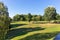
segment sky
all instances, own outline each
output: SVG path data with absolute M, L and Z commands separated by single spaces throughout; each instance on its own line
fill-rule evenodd
M 58 14 L 59 12 L 60 14 L 60 0 L 0 0 L 1 1 L 8 7 L 9 16 L 12 17 L 17 14 L 26 14 L 30 13 L 35 15 L 35 14 L 39 15 L 43 15 L 44 13 L 44 9 L 49 6 L 52 6 L 56 8 Z

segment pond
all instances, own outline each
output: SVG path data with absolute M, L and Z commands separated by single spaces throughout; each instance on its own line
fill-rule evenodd
M 60 32 L 59 35 L 58 33 L 54 39 L 55 40 L 60 40 Z

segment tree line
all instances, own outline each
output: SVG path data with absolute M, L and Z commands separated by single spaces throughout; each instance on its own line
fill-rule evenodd
M 52 7 L 48 7 L 46 8 L 45 8 L 43 17 L 42 15 L 33 15 L 30 13 L 29 13 L 26 15 L 23 14 L 19 15 L 21 14 L 16 14 L 13 18 L 12 20 L 15 21 L 30 21 L 28 22 L 33 21 L 47 21 L 56 20 L 60 20 L 60 15 L 56 12 L 56 8 Z
M 24 14 L 20 15 L 18 14 L 14 16 L 12 20 L 15 21 L 41 21 L 42 20 L 42 16 L 38 15 L 31 15 L 31 13 L 28 13 L 28 15 L 22 15 Z

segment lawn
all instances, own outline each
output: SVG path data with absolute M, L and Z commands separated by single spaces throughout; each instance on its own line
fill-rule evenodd
M 60 24 L 36 24 L 30 23 L 26 21 L 19 21 L 17 22 L 11 23 L 11 27 L 12 27 L 8 33 L 7 35 L 7 39 L 14 40 L 53 40 L 53 39 L 60 31 Z

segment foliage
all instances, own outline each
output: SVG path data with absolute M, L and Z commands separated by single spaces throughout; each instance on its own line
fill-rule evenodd
M 42 16 L 40 15 L 32 15 L 32 21 L 41 21 L 42 20 Z
M 33 21 L 47 21 L 56 20 L 60 20 L 60 15 L 58 14 L 57 13 L 55 8 L 53 7 L 47 7 L 46 9 L 45 7 L 44 15 L 33 15 L 30 13 L 29 13 L 26 15 L 21 14 L 20 16 L 20 14 L 16 14 L 13 18 L 13 21 L 30 21 L 28 22 Z
M 5 40 L 5 37 L 7 32 L 9 28 L 10 22 L 8 10 L 6 6 L 1 2 L 0 3 L 0 40 Z
M 24 15 L 20 15 L 20 21 L 25 21 L 26 19 Z
M 20 20 L 20 16 L 21 15 L 17 14 L 13 17 L 13 21 L 19 21 Z
M 56 9 L 53 7 L 48 7 L 45 9 L 44 18 L 44 19 L 48 21 L 52 20 L 56 20 L 56 14 L 57 16 Z
M 37 15 L 32 15 L 32 21 L 36 21 L 37 19 L 36 20 Z
M 21 14 L 21 15 L 18 14 L 13 17 L 13 21 L 42 21 L 43 20 L 41 15 L 30 15 L 32 14 L 25 15 Z
M 60 15 L 58 13 L 56 16 L 57 20 L 60 20 Z
M 30 22 L 32 18 L 32 17 L 31 13 L 28 13 L 28 21 Z

